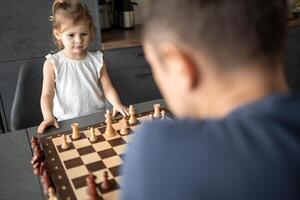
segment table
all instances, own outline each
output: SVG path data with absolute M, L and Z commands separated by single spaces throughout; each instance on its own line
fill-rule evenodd
M 32 156 L 31 149 L 28 140 L 28 136 L 26 130 L 19 131 L 5 134 L 1 134 L 0 139 L 0 156 L 1 160 L 0 165 L 0 199 L 29 199 L 33 200 L 37 199 L 43 199 L 41 187 L 38 178 L 33 174 L 32 167 L 30 163 Z
M 0 156 L 1 160 L 0 167 L 0 199 L 28 199 L 32 200 L 39 199 L 46 199 L 43 194 L 39 180 L 33 173 L 32 167 L 30 163 L 32 156 L 30 145 L 30 138 L 36 134 L 37 127 L 32 127 L 27 129 L 0 135 Z M 104 116 L 104 112 L 99 112 L 97 113 L 60 122 L 60 129 L 52 128 L 48 129 L 44 134 L 49 135 L 59 132 L 70 130 L 70 125 L 74 122 L 78 122 L 80 127 L 88 126 L 105 120 Z M 153 109 L 153 105 L 158 102 L 163 107 L 167 106 L 161 98 L 156 100 L 150 101 L 134 105 L 137 112 L 143 112 L 147 110 Z

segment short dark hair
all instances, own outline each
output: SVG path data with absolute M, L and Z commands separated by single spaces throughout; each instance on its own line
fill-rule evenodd
M 282 56 L 286 27 L 286 0 L 146 0 L 144 12 L 145 21 L 144 30 L 144 37 L 147 39 L 162 38 L 163 33 L 174 35 L 176 39 L 191 47 L 196 50 L 200 49 L 219 65 L 230 66 L 236 63 L 247 62 L 259 59 L 265 60 L 269 62 Z M 168 39 L 165 35 L 164 39 Z

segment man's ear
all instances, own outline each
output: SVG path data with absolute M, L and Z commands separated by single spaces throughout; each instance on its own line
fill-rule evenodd
M 161 44 L 160 51 L 161 61 L 163 65 L 174 78 L 174 80 L 180 81 L 182 86 L 186 88 L 187 89 L 193 89 L 196 87 L 200 80 L 200 70 L 197 66 L 197 64 L 192 54 L 190 54 L 184 49 L 180 48 L 173 44 L 168 43 L 164 44 Z
M 61 35 L 59 31 L 60 30 L 54 29 L 53 32 L 54 35 L 57 40 L 61 40 Z

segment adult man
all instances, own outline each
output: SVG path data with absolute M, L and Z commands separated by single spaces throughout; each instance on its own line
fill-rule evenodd
M 180 120 L 173 122 L 158 122 L 144 126 L 136 136 L 129 149 L 124 172 L 124 188 L 123 199 L 244 199 L 300 199 L 299 187 L 300 183 L 300 94 L 289 94 L 282 70 L 282 54 L 284 42 L 286 7 L 286 0 L 241 0 L 237 1 L 227 0 L 148 0 L 146 6 L 145 41 L 144 45 L 147 58 L 151 65 L 155 79 L 170 109 Z

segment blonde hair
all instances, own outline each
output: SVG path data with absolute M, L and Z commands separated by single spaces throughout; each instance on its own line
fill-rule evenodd
M 53 22 L 52 23 L 53 30 L 60 30 L 62 24 L 67 20 L 71 20 L 71 23 L 74 24 L 78 23 L 80 21 L 85 21 L 88 23 L 91 33 L 92 37 L 95 35 L 96 31 L 92 16 L 91 15 L 86 5 L 81 3 L 79 0 L 55 0 L 52 6 L 52 15 L 49 19 Z M 59 50 L 63 49 L 63 45 L 61 41 L 56 39 L 57 38 L 53 35 L 55 45 L 56 45 Z

